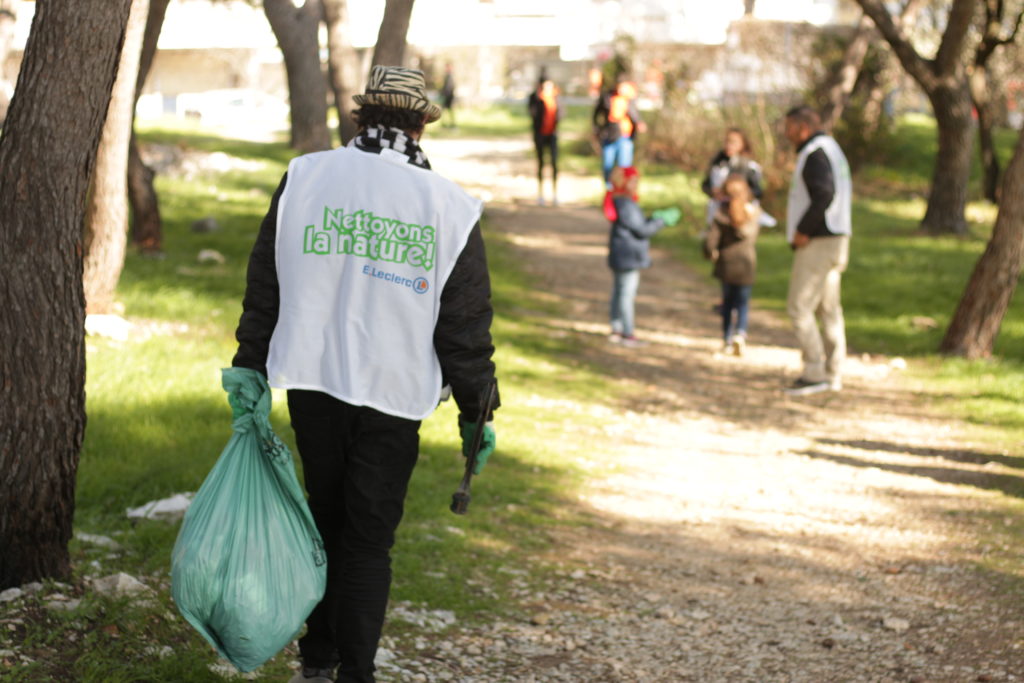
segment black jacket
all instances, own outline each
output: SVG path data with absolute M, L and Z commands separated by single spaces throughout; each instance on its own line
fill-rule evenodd
M 713 170 L 717 167 L 727 167 L 729 173 L 739 173 L 745 176 L 754 198 L 761 199 L 763 194 L 762 181 L 762 172 L 759 165 L 747 157 L 740 155 L 736 155 L 732 157 L 727 156 L 724 150 L 720 150 L 710 162 L 702 183 L 702 190 L 709 198 L 714 196 L 711 176 Z
M 609 242 L 608 264 L 611 269 L 620 271 L 647 268 L 651 265 L 649 250 L 649 239 L 665 225 L 661 219 L 646 218 L 637 203 L 628 196 L 620 195 L 613 198 L 618 218 L 611 223 Z
M 490 330 L 493 312 L 490 300 L 490 283 L 482 234 L 478 223 L 473 229 L 442 291 L 439 315 L 434 334 L 434 345 L 441 366 L 444 382 L 451 386 L 454 398 L 464 418 L 469 421 L 477 420 L 481 394 L 495 374 L 495 366 L 491 359 L 494 351 Z M 250 368 L 267 375 L 266 364 L 271 336 L 277 323 L 280 301 L 275 255 L 278 203 L 287 181 L 287 173 L 275 192 L 250 256 L 242 314 L 236 332 L 239 348 L 232 361 L 233 366 Z M 501 404 L 497 398 L 494 408 Z
M 805 234 L 811 238 L 836 236 L 829 229 L 826 221 L 825 214 L 835 195 L 835 180 L 833 168 L 824 150 L 819 148 L 806 157 L 801 176 L 810 197 L 810 205 L 800 220 L 796 228 L 798 232 Z M 815 138 L 823 134 L 819 132 L 814 134 L 798 147 L 798 153 Z

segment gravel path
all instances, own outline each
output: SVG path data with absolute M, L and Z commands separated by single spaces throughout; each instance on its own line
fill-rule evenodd
M 616 442 L 629 469 L 589 484 L 578 503 L 594 520 L 593 528 L 560 530 L 551 557 L 540 559 L 564 568 L 542 589 L 523 586 L 520 606 L 533 618 L 430 637 L 450 622 L 449 615 L 407 612 L 405 620 L 420 621 L 423 634 L 412 646 L 384 639 L 382 681 L 575 681 L 907 682 L 1024 680 L 1024 607 L 1018 595 L 1009 600 L 994 576 L 973 569 L 984 553 L 1020 550 L 984 547 L 975 537 L 983 516 L 994 524 L 1018 525 L 1024 520 L 1003 511 L 1000 490 L 1021 475 L 1008 454 L 967 441 L 960 426 L 926 408 L 900 375 L 897 358 L 851 357 L 844 391 L 791 400 L 779 391 L 799 368 L 787 322 L 761 311 L 753 311 L 751 345 L 743 358 L 717 356 L 718 322 L 708 309 L 717 292 L 705 279 L 660 254 L 641 282 L 637 318 L 643 349 L 626 349 L 605 340 L 609 275 L 604 263 L 607 225 L 598 210 L 578 200 L 593 193 L 595 179 L 562 177 L 562 207 L 537 207 L 531 157 L 525 142 L 429 141 L 424 144 L 436 169 L 488 200 L 488 225 L 514 242 L 530 272 L 568 305 L 572 318 L 543 321 L 578 337 L 587 358 L 622 376 L 623 402 L 606 408 L 604 428 L 582 436 Z M 567 424 L 575 411 L 594 413 L 593 405 L 561 405 Z

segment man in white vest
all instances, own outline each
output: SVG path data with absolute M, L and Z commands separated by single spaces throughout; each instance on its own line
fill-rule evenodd
M 852 228 L 851 217 L 852 182 L 848 163 L 836 140 L 822 132 L 820 115 L 807 105 L 789 110 L 785 120 L 785 135 L 798 152 L 788 197 L 787 222 L 787 240 L 795 251 L 786 306 L 802 353 L 803 368 L 800 375 L 786 391 L 790 395 L 804 395 L 842 388 L 841 367 L 846 354 L 845 328 L 841 303 L 841 276 L 847 265 Z
M 422 72 L 399 67 L 374 66 L 364 94 L 354 96 L 359 132 L 347 147 L 294 158 L 273 197 L 250 258 L 242 316 L 236 334 L 240 346 L 232 364 L 264 372 L 272 386 L 285 389 L 312 512 L 328 553 L 327 593 L 307 620 L 307 629 L 299 644 L 303 667 L 291 680 L 296 683 L 369 683 L 375 680 L 373 662 L 381 633 L 391 581 L 390 554 L 418 450 L 420 421 L 432 413 L 448 386 L 459 408 L 459 426 L 465 455 L 481 408 L 481 395 L 494 379 L 489 277 L 479 223 L 483 205 L 454 184 L 433 172 L 418 142 L 426 124 L 438 120 L 441 110 L 427 99 Z M 494 449 L 495 434 L 488 413 L 478 460 L 478 472 Z

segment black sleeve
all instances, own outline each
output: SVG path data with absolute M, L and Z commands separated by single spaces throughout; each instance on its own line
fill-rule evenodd
M 728 157 L 726 157 L 724 151 L 720 150 L 712 159 L 709 163 L 701 186 L 702 191 L 709 197 L 713 197 L 713 190 L 711 178 L 712 171 L 717 165 L 723 161 L 728 161 Z
M 491 291 L 484 244 L 479 222 L 471 231 L 466 244 L 442 290 L 439 315 L 434 334 L 434 346 L 440 362 L 444 382 L 451 386 L 454 398 L 464 420 L 474 422 L 478 417 L 481 394 L 495 375 L 495 366 L 491 358 L 494 351 L 490 330 L 493 314 L 490 298 Z M 496 398 L 494 409 L 500 405 L 500 398 Z
M 831 165 L 823 149 L 819 149 L 808 155 L 801 175 L 810 195 L 810 206 L 800 220 L 797 226 L 797 231 L 810 236 L 819 236 L 828 234 L 825 218 L 825 212 L 832 201 L 835 193 L 834 177 Z
M 758 167 L 754 165 L 750 165 L 747 170 L 747 178 L 748 184 L 755 199 L 759 200 L 763 197 L 762 178 L 761 173 Z
M 263 220 L 249 260 L 246 289 L 243 301 L 243 311 L 235 334 L 239 347 L 232 361 L 233 366 L 253 369 L 267 375 L 266 365 L 270 339 L 277 323 L 279 308 L 279 286 L 276 269 L 275 250 L 278 204 L 287 181 L 286 173 L 273 196 L 267 213 Z
M 715 164 L 713 163 L 709 165 L 702 183 L 701 188 L 705 195 L 709 197 L 713 197 L 713 191 L 711 181 L 711 170 Z

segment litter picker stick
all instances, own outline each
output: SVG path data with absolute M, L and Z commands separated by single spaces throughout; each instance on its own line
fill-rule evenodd
M 470 453 L 466 460 L 465 470 L 457 491 L 453 493 L 450 508 L 453 513 L 461 515 L 466 514 L 471 497 L 470 492 L 471 480 L 475 468 L 486 421 L 492 410 L 496 392 L 496 380 L 492 379 L 486 389 L 486 393 L 481 405 L 481 410 L 476 423 L 471 443 Z

